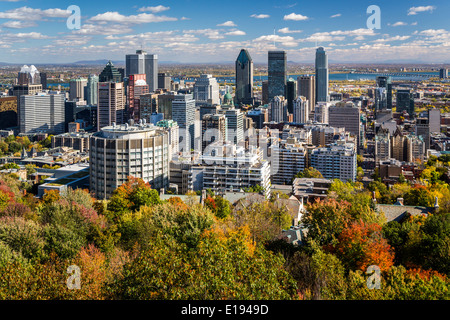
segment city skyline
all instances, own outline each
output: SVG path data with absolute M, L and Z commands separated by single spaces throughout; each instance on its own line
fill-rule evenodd
M 296 0 L 280 2 L 272 1 L 246 2 L 228 1 L 226 5 L 218 1 L 196 1 L 194 6 L 190 0 L 155 2 L 135 1 L 131 7 L 126 4 L 99 1 L 92 3 L 83 0 L 73 4 L 81 8 L 81 30 L 68 30 L 66 22 L 70 15 L 65 4 L 54 1 L 32 1 L 2 0 L 0 4 L 0 61 L 8 63 L 68 63 L 85 60 L 109 59 L 122 61 L 126 55 L 142 48 L 150 54 L 158 55 L 159 60 L 186 63 L 234 61 L 241 48 L 247 48 L 255 63 L 267 62 L 267 51 L 282 50 L 287 52 L 288 61 L 313 63 L 316 48 L 322 45 L 330 57 L 330 62 L 396 62 L 449 63 L 450 49 L 450 31 L 446 29 L 446 13 L 450 7 L 444 0 L 411 2 L 403 1 L 381 1 L 377 3 L 381 11 L 381 29 L 368 30 L 366 22 L 370 15 L 366 11 L 371 2 L 350 0 L 344 4 L 328 1 L 301 3 Z

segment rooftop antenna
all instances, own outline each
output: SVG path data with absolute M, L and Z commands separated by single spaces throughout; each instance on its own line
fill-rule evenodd
M 276 45 L 275 38 L 276 34 L 276 30 L 274 27 L 274 46 L 276 50 Z

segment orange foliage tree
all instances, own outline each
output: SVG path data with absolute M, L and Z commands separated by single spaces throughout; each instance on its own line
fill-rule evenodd
M 394 259 L 394 253 L 387 241 L 382 235 L 381 226 L 375 223 L 369 223 L 359 220 L 352 223 L 339 234 L 338 239 L 338 243 L 334 246 L 332 250 L 348 268 L 354 270 L 358 269 L 365 272 L 370 265 L 377 265 L 383 271 L 387 271 L 393 265 Z

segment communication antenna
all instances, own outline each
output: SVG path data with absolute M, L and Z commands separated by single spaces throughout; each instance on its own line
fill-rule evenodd
M 275 38 L 276 34 L 276 30 L 274 27 L 274 46 L 276 49 L 276 43 Z

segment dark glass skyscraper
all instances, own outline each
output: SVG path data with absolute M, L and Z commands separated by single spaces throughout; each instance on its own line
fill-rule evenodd
M 329 83 L 328 60 L 327 55 L 323 47 L 319 47 L 316 51 L 315 69 L 316 77 L 316 102 L 329 102 L 328 87 Z
M 289 79 L 286 84 L 286 91 L 287 107 L 288 113 L 293 114 L 294 110 L 293 104 L 294 106 L 294 101 L 297 97 L 297 84 L 295 80 L 293 79 Z
M 377 86 L 375 93 L 375 109 L 377 110 L 381 110 L 392 109 L 392 88 L 391 77 L 382 76 L 378 76 L 376 79 L 376 88 Z
M 122 76 L 116 67 L 115 68 L 111 61 L 109 61 L 103 71 L 100 73 L 99 78 L 99 82 L 121 82 L 123 81 Z
M 253 104 L 253 62 L 251 57 L 246 49 L 242 49 L 236 61 L 236 80 L 235 101 L 235 105 L 238 106 L 242 103 L 243 104 Z
M 405 110 L 411 117 L 414 116 L 414 94 L 409 90 L 403 89 L 405 90 L 399 90 L 397 91 L 396 100 L 397 100 L 396 105 L 396 112 L 402 112 Z
M 268 98 L 269 102 L 276 96 L 285 96 L 285 92 L 287 73 L 287 55 L 285 51 L 269 51 L 268 56 Z

